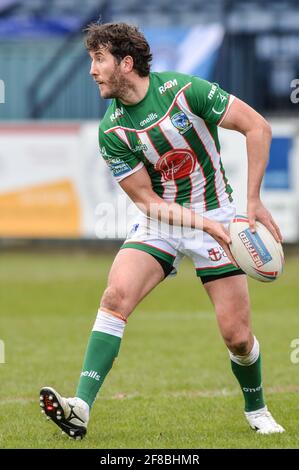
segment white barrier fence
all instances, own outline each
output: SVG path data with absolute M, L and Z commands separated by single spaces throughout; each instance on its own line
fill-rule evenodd
M 137 210 L 112 178 L 105 164 L 99 156 L 97 140 L 98 122 L 70 123 L 27 123 L 0 125 L 0 237 L 25 237 L 124 238 L 136 214 Z M 266 204 L 281 227 L 286 242 L 299 241 L 299 124 L 292 120 L 272 120 L 273 132 L 273 143 L 271 151 L 271 160 L 267 171 L 263 189 L 263 197 Z M 246 211 L 246 193 L 247 163 L 245 139 L 238 133 L 220 129 L 220 138 L 222 146 L 222 157 L 228 178 L 234 190 L 233 197 L 239 211 Z

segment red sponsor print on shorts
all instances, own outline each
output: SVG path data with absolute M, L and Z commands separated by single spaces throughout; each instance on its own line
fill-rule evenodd
M 195 155 L 192 150 L 186 149 L 174 149 L 164 154 L 155 164 L 155 169 L 161 172 L 163 176 L 166 181 L 173 180 L 185 177 L 190 175 L 194 171 L 196 163 L 196 159 Z

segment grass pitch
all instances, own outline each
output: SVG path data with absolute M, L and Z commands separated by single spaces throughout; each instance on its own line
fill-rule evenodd
M 129 448 L 298 448 L 299 393 L 299 365 L 291 362 L 291 341 L 299 335 L 298 307 L 299 303 L 298 274 L 299 258 L 293 257 L 288 259 L 283 277 L 271 285 L 250 281 L 254 331 L 262 346 L 265 391 L 268 405 L 275 417 L 287 430 L 283 435 L 259 436 L 250 430 L 243 416 L 243 399 L 237 383 L 231 372 L 227 352 L 219 334 L 211 305 L 189 262 L 183 263 L 176 279 L 165 281 L 141 303 L 129 320 L 119 356 L 94 405 L 87 437 L 79 442 L 67 439 L 54 424 L 45 420 L 39 409 L 39 388 L 49 384 L 66 396 L 72 396 L 79 376 L 86 344 L 113 256 L 78 253 L 56 254 L 8 253 L 1 254 L 0 275 L 0 337 L 5 343 L 5 363 L 0 365 L 0 448 L 96 448 L 100 449 Z

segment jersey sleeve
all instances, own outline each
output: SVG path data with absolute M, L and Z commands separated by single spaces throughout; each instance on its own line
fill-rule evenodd
M 192 111 L 197 115 L 207 121 L 217 125 L 220 125 L 224 118 L 230 106 L 234 99 L 234 96 L 221 89 L 219 85 L 196 77 L 192 77 L 192 85 L 186 91 L 187 99 Z
M 119 137 L 112 132 L 106 134 L 99 128 L 99 142 L 100 154 L 105 161 L 116 181 L 119 182 L 139 170 L 144 166 L 143 162 L 138 159 L 130 149 L 126 143 L 122 141 Z

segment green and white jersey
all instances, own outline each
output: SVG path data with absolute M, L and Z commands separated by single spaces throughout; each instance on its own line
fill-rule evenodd
M 205 211 L 214 209 L 232 202 L 231 194 L 232 190 L 226 179 L 220 156 L 220 148 L 217 127 L 223 120 L 234 97 L 223 90 L 216 84 L 192 76 L 174 72 L 163 72 L 161 73 L 150 73 L 150 84 L 147 94 L 139 103 L 132 105 L 125 105 L 118 99 L 113 99 L 99 126 L 99 142 L 101 154 L 118 182 L 141 169 L 144 165 L 151 179 L 153 190 L 165 200 L 195 206 Z

